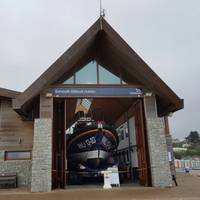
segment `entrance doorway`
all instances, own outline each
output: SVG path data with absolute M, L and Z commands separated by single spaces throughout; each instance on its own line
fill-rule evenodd
M 122 152 L 122 149 L 116 149 L 115 156 L 115 161 L 123 171 L 124 177 L 129 178 L 130 182 L 137 179 L 140 184 L 144 186 L 150 186 L 151 182 L 150 178 L 150 174 L 148 152 L 148 147 L 147 145 L 145 128 L 143 106 L 143 100 L 140 98 L 89 98 L 90 104 L 88 110 L 87 118 L 90 114 L 93 120 L 104 121 L 109 124 L 115 127 L 116 131 L 122 124 L 127 123 L 128 129 L 127 133 L 128 143 L 126 147 L 129 163 L 124 159 L 123 167 L 121 161 L 119 158 L 119 151 Z M 86 98 L 54 98 L 54 106 L 53 129 L 53 153 L 52 176 L 52 185 L 53 189 L 58 188 L 63 188 L 70 183 L 70 176 L 69 155 L 67 155 L 67 140 L 68 134 L 73 134 L 73 129 L 69 130 L 75 122 L 73 118 L 77 111 L 77 104 L 81 102 L 85 104 L 89 103 L 82 101 Z M 135 147 L 131 146 L 131 141 L 133 137 L 129 135 L 134 126 L 135 130 Z M 132 162 L 136 162 L 133 157 L 133 153 L 137 158 L 137 165 Z M 119 144 L 125 142 L 120 139 Z M 119 134 L 118 137 L 122 137 Z M 120 160 L 120 167 L 119 165 Z

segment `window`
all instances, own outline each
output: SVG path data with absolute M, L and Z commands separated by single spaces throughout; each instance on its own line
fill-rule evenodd
M 96 61 L 92 61 L 89 63 L 80 70 L 77 72 L 75 78 L 76 76 L 76 84 L 97 84 L 97 65 Z
M 118 129 L 117 130 L 119 141 L 120 143 L 121 137 L 121 131 L 122 130 Z
M 121 130 L 121 140 L 124 140 L 124 130 Z
M 124 150 L 122 154 L 123 154 L 123 162 L 126 163 L 126 152 Z
M 6 151 L 5 154 L 5 160 L 30 160 L 31 158 L 31 151 Z
M 62 83 L 65 84 L 127 84 L 121 78 L 115 75 L 106 69 L 97 62 L 98 61 L 93 60 L 84 66 L 78 71 L 69 78 Z
M 125 134 L 128 139 L 129 135 L 128 129 L 127 127 L 125 131 L 127 132 Z
M 131 161 L 129 159 L 129 150 L 126 151 L 127 158 L 127 162 Z
M 99 83 L 102 84 L 119 84 L 121 83 L 120 78 L 116 76 L 101 66 L 99 64 Z
M 63 82 L 63 84 L 74 84 L 74 76 L 71 77 Z

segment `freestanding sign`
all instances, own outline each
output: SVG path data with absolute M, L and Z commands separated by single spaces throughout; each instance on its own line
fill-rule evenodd
M 110 177 L 111 181 L 110 181 L 112 186 L 113 185 L 120 187 L 120 183 L 119 176 L 118 166 L 114 165 L 116 166 L 114 166 L 107 169 L 111 171 Z
M 140 97 L 143 95 L 143 91 L 142 90 L 138 88 L 128 87 L 108 87 L 94 88 L 96 87 L 90 88 L 92 87 L 83 88 L 79 87 L 75 88 L 69 88 L 63 87 L 65 88 L 59 87 L 61 88 L 54 88 L 52 92 L 53 96 L 56 97 Z
M 102 174 L 104 174 L 104 184 L 103 188 L 105 189 L 109 189 L 112 188 L 112 185 L 120 187 L 119 173 L 118 168 L 116 165 L 115 166 L 107 168 L 107 170 L 103 171 L 102 170 Z

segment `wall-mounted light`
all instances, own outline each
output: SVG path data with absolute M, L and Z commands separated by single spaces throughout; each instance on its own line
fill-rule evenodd
M 53 96 L 52 93 L 48 92 L 47 91 L 46 96 L 47 98 L 51 98 Z
M 152 92 L 147 92 L 146 91 L 145 96 L 148 97 L 152 96 Z

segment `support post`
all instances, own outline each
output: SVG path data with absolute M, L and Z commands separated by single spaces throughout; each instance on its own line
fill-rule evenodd
M 32 173 L 31 188 L 31 192 L 50 192 L 52 187 L 51 188 L 52 182 L 52 120 L 50 119 L 35 119 L 34 128 L 34 139 L 32 157 Z
M 165 135 L 165 131 L 163 119 L 158 117 L 157 114 L 157 109 L 155 95 L 152 95 L 152 96 L 144 98 L 145 115 L 146 119 L 147 134 L 148 138 L 148 143 L 150 159 L 151 170 L 152 180 L 152 186 L 157 187 L 168 187 L 172 186 L 172 180 L 170 168 L 169 163 L 167 147 Z

